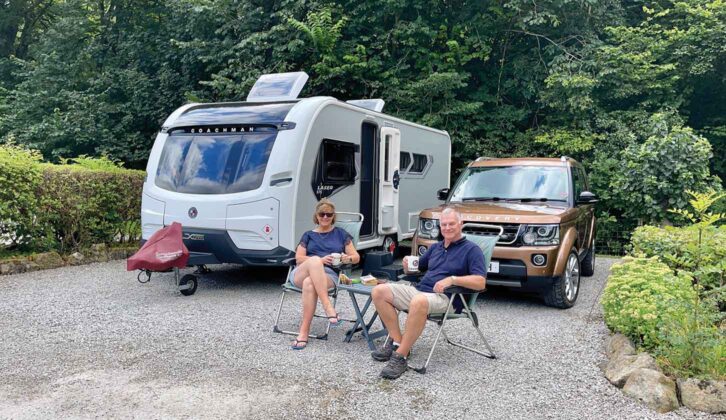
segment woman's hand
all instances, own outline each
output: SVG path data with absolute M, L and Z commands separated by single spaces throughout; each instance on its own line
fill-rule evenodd
M 324 257 L 322 257 L 322 261 L 324 264 L 325 265 L 332 266 L 333 264 L 333 259 L 332 255 L 327 255 Z

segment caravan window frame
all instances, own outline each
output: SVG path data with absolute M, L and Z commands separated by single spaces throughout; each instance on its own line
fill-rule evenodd
M 322 182 L 326 185 L 340 186 L 349 185 L 354 185 L 358 175 L 358 171 L 356 165 L 356 154 L 357 148 L 355 143 L 327 138 L 323 138 L 320 145 L 317 158 L 318 168 Z M 329 160 L 327 154 L 331 153 L 327 148 L 328 146 L 341 147 L 349 150 L 345 151 L 347 157 L 344 162 L 339 162 L 346 165 L 347 169 L 347 175 L 344 180 L 332 179 L 328 178 L 328 168 L 326 164 Z
M 413 159 L 410 152 L 406 151 L 402 151 L 400 152 L 399 163 L 399 173 L 402 174 L 406 174 L 411 166 L 413 162 Z M 406 166 L 404 168 L 404 156 L 408 157 L 408 161 Z
M 432 166 L 434 157 L 432 155 L 413 152 L 405 152 L 407 153 L 411 153 L 411 162 L 405 174 L 407 178 L 425 178 L 428 172 Z M 425 156 L 426 160 L 425 166 L 419 171 L 414 170 L 415 156 Z

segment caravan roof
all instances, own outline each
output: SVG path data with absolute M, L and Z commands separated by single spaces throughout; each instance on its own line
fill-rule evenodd
M 257 124 L 264 123 L 278 124 L 284 121 L 291 108 L 298 102 L 296 101 L 287 101 L 289 102 L 266 103 L 233 102 L 227 103 L 211 103 L 194 105 L 186 110 L 173 122 L 173 126 L 224 125 L 253 123 Z

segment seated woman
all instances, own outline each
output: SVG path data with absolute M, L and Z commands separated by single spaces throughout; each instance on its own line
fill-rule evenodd
M 318 301 L 319 299 L 331 326 L 337 326 L 342 323 L 331 302 L 328 295 L 328 290 L 336 285 L 338 276 L 331 267 L 333 263 L 333 253 L 341 253 L 341 263 L 359 263 L 360 257 L 353 244 L 351 236 L 343 229 L 334 227 L 336 217 L 334 204 L 326 199 L 322 199 L 316 204 L 313 220 L 317 227 L 304 233 L 296 250 L 296 258 L 297 266 L 294 270 L 292 280 L 295 286 L 302 289 L 302 319 L 298 336 L 292 343 L 292 349 L 301 350 L 305 348 Z

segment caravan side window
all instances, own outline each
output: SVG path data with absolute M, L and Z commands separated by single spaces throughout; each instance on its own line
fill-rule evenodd
M 356 175 L 355 162 L 355 145 L 351 143 L 328 139 L 324 139 L 321 145 L 321 149 L 318 158 L 318 169 L 322 175 L 322 180 L 325 184 L 332 185 L 345 185 L 354 184 Z
M 431 161 L 431 157 L 427 155 L 418 154 L 413 152 L 413 163 L 409 169 L 409 173 L 414 174 L 423 174 L 429 166 Z
M 405 173 L 407 172 L 412 160 L 409 152 L 401 151 L 400 154 L 400 159 L 399 168 L 401 174 Z

